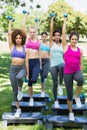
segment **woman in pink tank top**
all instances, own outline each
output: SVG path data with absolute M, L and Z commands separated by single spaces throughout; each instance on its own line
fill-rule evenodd
M 36 83 L 40 72 L 40 52 L 39 47 L 40 49 L 40 43 L 37 36 L 37 29 L 33 26 L 32 25 L 29 29 L 29 37 L 27 41 L 25 46 L 27 50 L 26 57 L 26 63 L 27 77 L 29 80 L 28 79 L 29 93 L 30 98 L 29 102 L 29 106 L 33 106 L 34 105 L 33 92 L 33 83 Z M 26 13 L 25 16 L 24 21 L 25 21 L 26 21 L 27 15 Z M 25 22 L 24 22 L 24 29 L 25 27 Z
M 76 89 L 76 93 L 74 97 L 75 99 L 76 105 L 79 109 L 81 107 L 81 103 L 79 95 L 81 91 L 83 83 L 84 77 L 83 79 L 82 68 L 82 56 L 83 54 L 81 49 L 77 47 L 77 43 L 79 39 L 79 36 L 77 32 L 71 32 L 70 34 L 69 41 L 70 39 L 70 44 L 67 44 L 66 39 L 66 18 L 64 18 L 64 22 L 62 30 L 62 42 L 64 53 L 64 59 L 65 63 L 64 70 L 64 78 L 67 94 L 67 102 L 69 110 L 69 119 L 70 121 L 74 121 L 75 119 L 74 114 L 72 109 L 73 101 L 72 102 L 73 96 L 73 81 L 75 80 L 77 83 Z

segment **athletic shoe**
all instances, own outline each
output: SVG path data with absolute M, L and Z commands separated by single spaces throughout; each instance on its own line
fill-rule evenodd
M 54 101 L 54 107 L 57 108 L 59 107 L 59 103 L 56 99 L 56 101 Z
M 17 98 L 19 102 L 21 100 L 23 96 L 23 92 L 18 90 L 18 93 Z
M 15 118 L 19 118 L 21 114 L 21 109 L 19 107 L 16 111 L 16 113 L 14 115 Z
M 62 86 L 58 86 L 58 95 L 62 96 L 63 95 L 63 91 Z
M 69 119 L 70 121 L 74 121 L 75 120 L 74 115 L 73 111 L 72 113 L 71 111 L 69 114 Z
M 45 97 L 45 92 L 43 90 L 41 93 L 41 97 Z
M 45 78 L 44 81 L 45 84 L 47 82 L 47 78 Z
M 76 98 L 75 96 L 76 107 L 77 106 L 79 109 L 82 105 L 79 97 Z
M 33 106 L 34 105 L 34 101 L 33 98 L 30 98 L 29 102 L 29 106 Z

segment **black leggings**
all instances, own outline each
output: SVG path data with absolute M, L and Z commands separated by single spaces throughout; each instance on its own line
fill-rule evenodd
M 73 80 L 77 81 L 77 86 L 82 87 L 84 80 L 83 75 L 81 71 L 78 71 L 72 74 L 64 74 L 64 80 L 66 88 L 67 94 L 67 100 L 72 101 L 73 95 Z
M 36 83 L 38 78 L 38 76 L 40 72 L 40 62 L 38 58 L 36 59 L 30 59 L 28 60 L 29 74 L 29 79 L 28 86 L 31 87 L 32 87 L 32 83 Z

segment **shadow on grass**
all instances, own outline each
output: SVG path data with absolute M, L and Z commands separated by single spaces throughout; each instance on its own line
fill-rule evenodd
M 10 55 L 8 54 L 2 54 L 0 58 L 0 77 L 4 78 L 9 76 L 9 71 L 11 59 L 10 61 Z
M 2 113 L 6 111 L 10 111 L 11 109 L 12 94 L 11 87 L 9 84 L 9 71 L 11 59 L 10 61 L 10 55 L 8 54 L 0 54 L 1 55 L 0 58 L 0 120 L 1 118 Z

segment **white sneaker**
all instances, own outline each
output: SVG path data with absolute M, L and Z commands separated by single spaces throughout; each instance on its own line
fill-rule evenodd
M 76 98 L 75 96 L 76 107 L 77 106 L 79 109 L 82 105 L 79 97 Z
M 54 107 L 57 108 L 59 107 L 59 103 L 56 99 L 56 101 L 54 101 Z
M 34 101 L 33 98 L 30 98 L 29 102 L 29 106 L 33 106 L 34 105 Z
M 21 109 L 19 107 L 16 111 L 16 113 L 14 115 L 15 118 L 19 118 L 21 114 Z
M 58 95 L 62 96 L 63 95 L 63 91 L 62 86 L 58 86 Z
M 45 92 L 43 90 L 41 93 L 41 97 L 45 97 Z
M 73 111 L 72 113 L 71 111 L 69 114 L 69 119 L 70 121 L 74 121 L 75 120 L 74 115 Z
M 17 98 L 19 102 L 23 97 L 23 92 L 18 90 Z
M 44 80 L 45 84 L 47 82 L 47 78 L 45 78 Z

